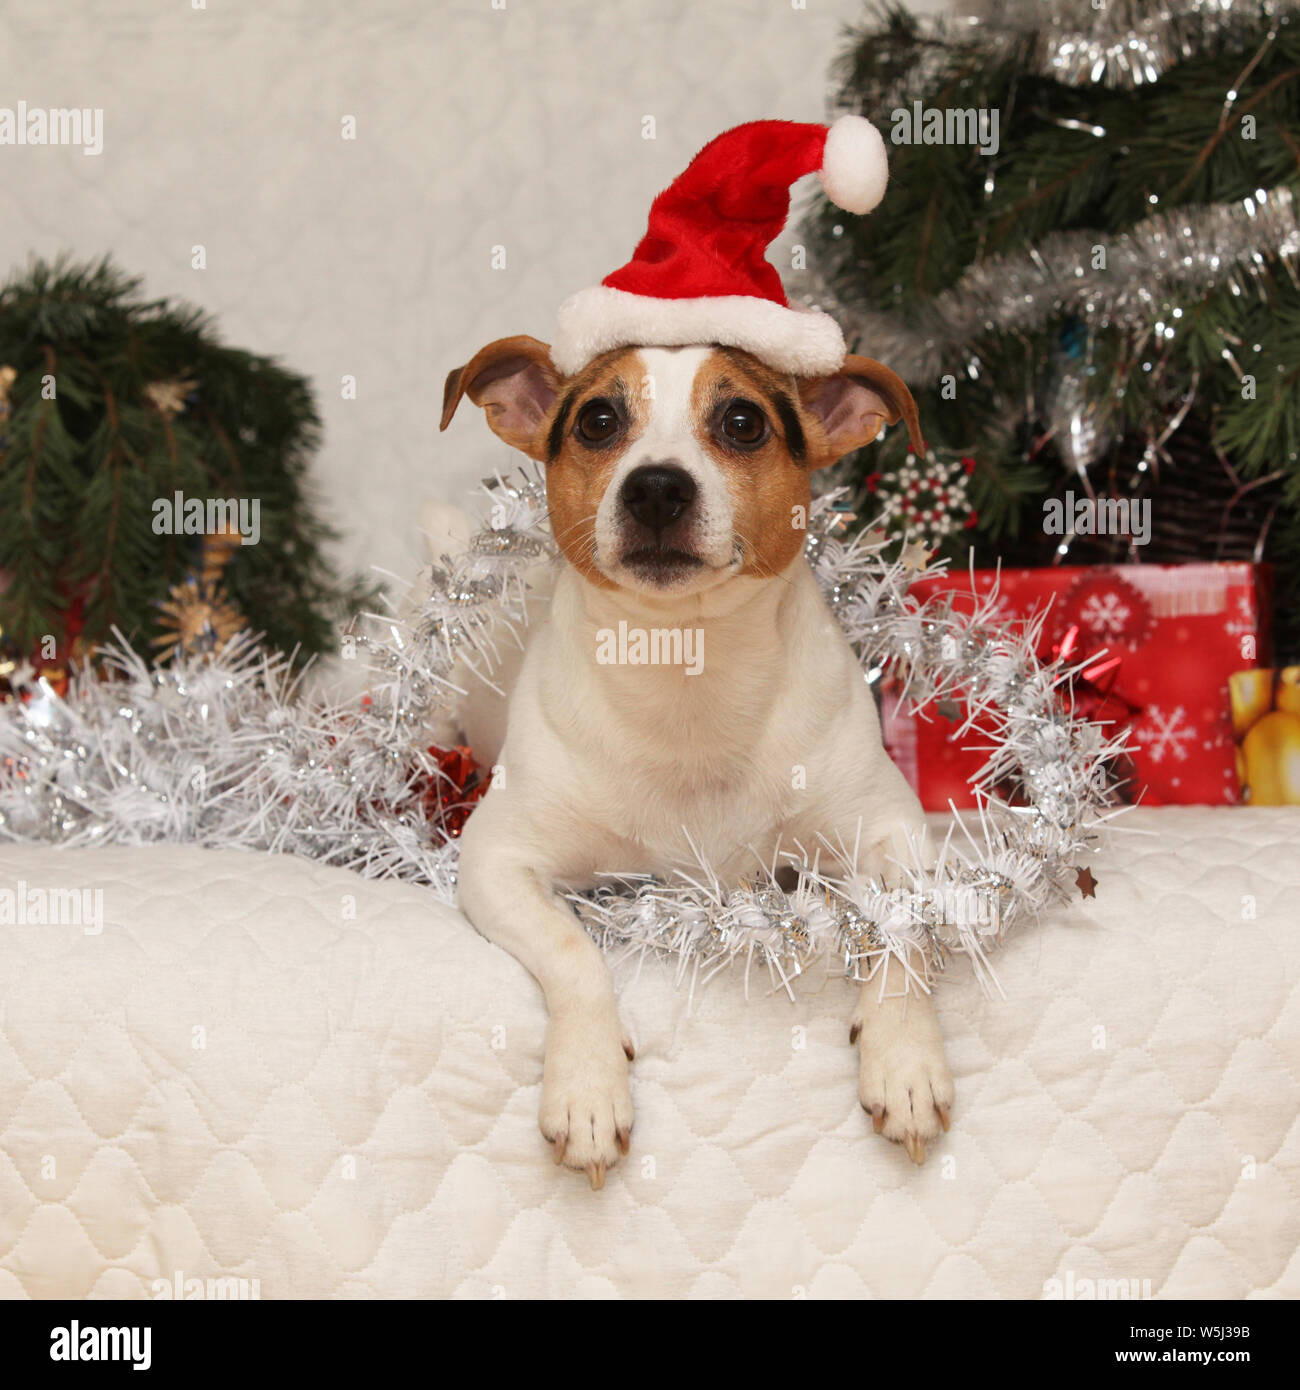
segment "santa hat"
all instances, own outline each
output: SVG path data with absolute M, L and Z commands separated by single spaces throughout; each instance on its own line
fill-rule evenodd
M 833 203 L 851 213 L 869 213 L 883 198 L 888 172 L 884 142 L 876 127 L 860 116 L 844 115 L 830 126 L 775 120 L 751 122 L 724 132 L 703 148 L 684 171 L 651 205 L 647 231 L 629 262 L 596 285 L 578 292 L 561 305 L 550 357 L 562 374 L 571 375 L 602 352 L 626 345 L 677 346 L 714 343 L 745 349 L 775 368 L 799 375 L 822 375 L 836 371 L 845 359 L 845 346 L 840 327 L 825 313 L 789 305 L 776 269 L 765 259 L 765 248 L 781 233 L 789 213 L 791 184 L 815 171 Z

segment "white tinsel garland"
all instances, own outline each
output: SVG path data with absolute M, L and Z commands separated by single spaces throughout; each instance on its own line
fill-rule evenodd
M 43 681 L 29 700 L 0 707 L 0 837 L 63 845 L 176 842 L 297 854 L 373 876 L 424 882 L 442 901 L 453 901 L 457 842 L 443 836 L 427 790 L 440 773 L 427 745 L 428 720 L 460 697 L 449 678 L 458 661 L 488 655 L 525 620 L 525 572 L 555 551 L 545 527 L 544 483 L 527 473 L 519 482 L 489 482 L 493 515 L 464 554 L 434 568 L 430 595 L 408 621 L 383 617 L 344 641 L 368 653 L 374 679 L 365 702 L 331 702 L 305 696 L 284 657 L 266 653 L 245 633 L 214 658 L 188 656 L 154 669 L 120 641 L 101 653 L 109 679 L 84 671 L 63 700 Z M 654 951 L 676 956 L 693 981 L 729 963 L 759 964 L 784 989 L 815 962 L 866 979 L 890 955 L 900 960 L 920 988 L 950 950 L 969 955 L 985 987 L 994 984 L 985 955 L 1009 927 L 1072 891 L 1080 855 L 1093 849 L 1110 804 L 1107 769 L 1125 743 L 1063 709 L 1062 693 L 1077 669 L 1037 663 L 1035 624 L 1008 631 L 992 624 L 992 596 L 973 614 L 956 613 L 946 597 L 919 604 L 906 591 L 925 569 L 911 545 L 899 560 L 885 561 L 883 535 L 841 540 L 838 494 L 827 494 L 812 506 L 807 553 L 823 592 L 862 661 L 868 682 L 890 672 L 916 702 L 967 699 L 966 729 L 980 728 L 995 750 L 977 783 L 983 798 L 975 830 L 962 826 L 964 846 L 951 835 L 933 860 L 914 844 L 891 884 L 821 874 L 817 846 L 791 846 L 790 858 L 804 865 L 795 888 L 782 889 L 773 863 L 740 888 L 719 883 L 706 864 L 678 881 L 604 887 L 570 899 L 588 931 L 612 951 Z M 1005 781 L 1022 787 L 1028 805 L 1011 807 L 987 799 Z

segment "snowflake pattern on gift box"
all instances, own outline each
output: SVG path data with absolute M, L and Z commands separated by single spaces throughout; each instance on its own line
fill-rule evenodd
M 1077 627 L 1087 639 L 1085 647 L 1100 645 L 1110 651 L 1121 646 L 1137 652 L 1149 635 L 1153 625 L 1150 604 L 1144 595 L 1121 575 L 1105 569 L 1086 571 L 1073 581 L 1055 608 L 1055 639 L 1059 642 L 1071 626 Z
M 1136 732 L 1138 747 L 1157 764 L 1162 763 L 1167 755 L 1171 755 L 1173 760 L 1180 762 L 1187 761 L 1188 746 L 1196 737 L 1196 728 L 1187 721 L 1185 707 L 1177 706 L 1167 713 L 1157 705 L 1150 705 Z
M 1082 606 L 1080 615 L 1087 630 L 1099 636 L 1116 637 L 1124 634 L 1133 612 L 1116 590 L 1090 594 Z

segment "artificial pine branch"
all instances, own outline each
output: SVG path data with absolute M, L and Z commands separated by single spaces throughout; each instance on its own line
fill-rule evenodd
M 143 298 L 139 283 L 105 259 L 96 263 L 37 261 L 0 290 L 0 364 L 16 368 L 9 417 L 0 424 L 0 630 L 25 649 L 48 635 L 64 638 L 71 608 L 82 608 L 82 639 L 92 648 L 115 626 L 142 648 L 158 633 L 159 604 L 196 564 L 196 538 L 153 532 L 153 502 L 181 491 L 187 499 L 242 497 L 260 501 L 261 543 L 237 548 L 225 578 L 229 591 L 252 629 L 264 632 L 270 645 L 305 656 L 332 649 L 339 626 L 373 595 L 361 579 L 336 577 L 326 557 L 336 533 L 322 518 L 310 484 L 310 466 L 320 439 L 320 421 L 308 382 L 267 358 L 222 345 L 209 319 L 194 307 Z M 183 381 L 194 385 L 179 414 L 160 407 L 149 391 L 159 383 Z M 55 381 L 55 397 L 42 389 L 43 377 Z

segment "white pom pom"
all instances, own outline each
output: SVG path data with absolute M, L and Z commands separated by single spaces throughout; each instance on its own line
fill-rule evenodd
M 822 166 L 818 176 L 830 200 L 848 212 L 864 214 L 875 208 L 883 198 L 888 177 L 888 162 L 884 141 L 878 129 L 863 117 L 849 114 L 840 117 L 830 126 L 824 149 Z

